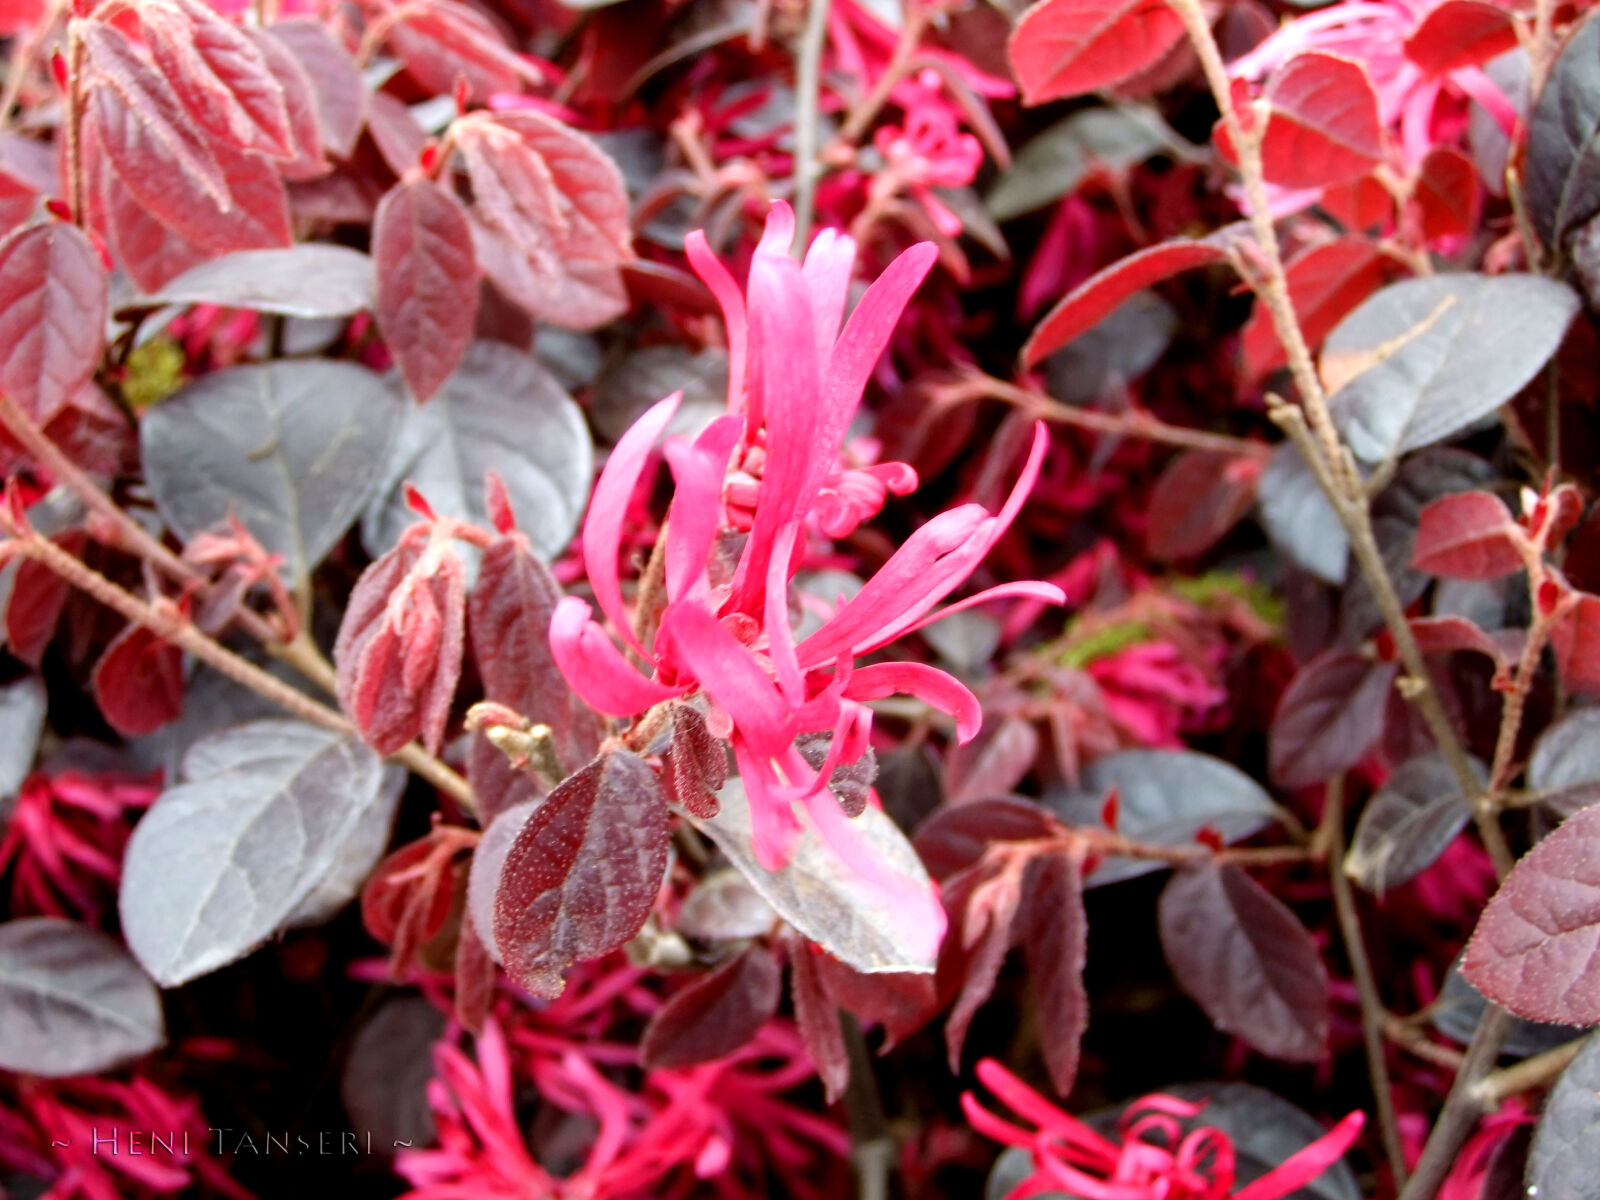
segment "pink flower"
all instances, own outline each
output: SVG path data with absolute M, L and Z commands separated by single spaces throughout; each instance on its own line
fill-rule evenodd
M 930 189 L 969 186 L 983 162 L 983 150 L 975 136 L 961 131 L 955 111 L 942 98 L 940 77 L 932 69 L 921 72 L 906 90 L 904 127 L 884 125 L 875 132 L 874 145 L 887 161 L 886 169 L 874 176 L 871 186 L 875 196 L 886 198 L 903 189 L 922 204 L 939 232 L 949 238 L 961 234 L 962 221 Z
M 970 1091 L 962 1096 L 962 1106 L 974 1129 L 1004 1144 L 1028 1149 L 1033 1157 L 1034 1173 L 1010 1192 L 1006 1200 L 1017 1200 L 1060 1191 L 1094 1200 L 1277 1200 L 1302 1188 L 1341 1158 L 1364 1126 L 1364 1113 L 1352 1111 L 1331 1130 L 1252 1182 L 1235 1190 L 1236 1154 L 1230 1137 L 1218 1128 L 1199 1126 L 1185 1133 L 1183 1122 L 1198 1115 L 1204 1106 L 1155 1093 L 1131 1104 L 1119 1120 L 1117 1141 L 1103 1135 L 1046 1101 L 993 1059 L 985 1059 L 976 1067 L 979 1080 L 1014 1112 L 1037 1127 L 1033 1131 L 1010 1123 L 983 1109 Z
M 677 488 L 668 516 L 664 561 L 666 604 L 651 648 L 633 634 L 619 583 L 618 554 L 629 497 L 679 398 L 672 396 L 648 410 L 618 442 L 597 483 L 582 534 L 584 560 L 597 603 L 627 646 L 649 666 L 648 675 L 632 666 L 578 598 L 563 599 L 552 619 L 551 642 L 556 661 L 574 689 L 601 713 L 632 717 L 668 700 L 700 693 L 710 700 L 712 729 L 730 740 L 750 802 L 756 852 L 772 870 L 786 862 L 803 827 L 794 806 L 803 805 L 823 838 L 854 873 L 898 902 L 908 921 L 936 944 L 943 927 L 942 908 L 925 888 L 919 902 L 904 902 L 910 882 L 883 865 L 825 786 L 835 768 L 864 754 L 872 721 L 866 702 L 892 694 L 911 694 L 954 716 L 963 742 L 976 734 L 982 716 L 972 692 L 946 673 L 915 662 L 886 662 L 857 667 L 854 661 L 934 619 L 929 611 L 965 581 L 1012 522 L 1040 469 L 1048 439 L 1041 423 L 1016 486 L 998 514 L 968 503 L 938 515 L 911 535 L 855 597 L 839 605 L 819 629 L 796 645 L 790 625 L 789 582 L 804 558 L 811 533 L 834 535 L 875 512 L 887 491 L 910 491 L 916 475 L 905 465 L 840 466 L 841 448 L 869 376 L 906 304 L 937 256 L 932 244 L 920 244 L 900 255 L 868 289 L 841 329 L 854 260 L 854 243 L 831 229 L 819 234 L 801 266 L 789 256 L 794 215 L 776 203 L 752 263 L 746 297 L 697 233 L 687 242 L 691 263 L 717 297 L 727 322 L 730 358 L 729 413 L 716 419 L 692 442 L 671 438 L 665 452 Z M 1060 589 L 1043 583 L 1015 583 L 989 589 L 945 611 L 1009 594 L 1061 601 Z M 814 770 L 795 747 L 796 737 L 821 730 L 833 734 L 827 760 Z

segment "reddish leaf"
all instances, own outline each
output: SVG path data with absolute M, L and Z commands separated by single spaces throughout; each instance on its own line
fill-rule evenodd
M 465 604 L 463 564 L 448 543 L 449 533 L 421 523 L 409 529 L 396 546 L 364 570 L 352 592 L 334 648 L 341 706 L 374 750 L 390 755 L 419 736 L 432 754 L 439 747 L 462 666 Z
M 1247 514 L 1255 501 L 1256 485 L 1264 465 L 1263 459 L 1234 457 L 1203 450 L 1186 450 L 1173 459 L 1159 477 L 1150 495 L 1147 549 L 1154 558 L 1167 562 L 1199 556 L 1216 544 Z
M 300 18 L 277 23 L 260 32 L 285 46 L 300 63 L 311 82 L 321 141 L 336 157 L 347 158 L 352 152 L 366 119 L 367 96 L 358 66 L 348 51 L 319 21 Z
M 1333 185 L 1323 190 L 1319 207 L 1349 232 L 1372 232 L 1391 218 L 1395 207 L 1394 197 L 1372 173 L 1349 183 Z
M 1471 651 L 1483 654 L 1502 667 L 1509 665 L 1510 659 L 1505 648 L 1490 635 L 1466 618 L 1458 616 L 1414 618 L 1409 623 L 1414 638 L 1420 651 L 1425 654 Z
M 245 32 L 260 53 L 268 71 L 281 91 L 287 115 L 292 153 L 277 164 L 278 173 L 286 180 L 301 181 L 319 178 L 329 173 L 333 167 L 326 161 L 316 91 L 308 70 L 288 47 L 264 30 L 248 27 Z
M 85 139 L 91 165 L 87 170 L 90 198 L 98 203 L 98 222 L 117 259 L 134 283 L 147 292 L 154 292 L 168 282 L 212 257 L 207 251 L 191 243 L 148 212 L 114 175 L 94 148 L 96 139 L 90 132 Z M 86 130 L 93 130 L 93 122 L 85 121 Z
M 645 1028 L 640 1044 L 640 1060 L 647 1069 L 680 1068 L 721 1059 L 749 1042 L 775 1013 L 781 996 L 781 970 L 770 949 L 755 943 L 734 959 L 673 994 Z
M 947 883 L 943 897 L 951 922 L 940 952 L 936 981 L 940 997 L 955 997 L 945 1027 L 948 1061 L 952 1072 L 959 1073 L 964 1040 L 974 1016 L 991 995 L 1013 937 L 1013 926 L 1020 906 L 1022 873 L 1014 859 L 987 857 Z
M 377 283 L 376 315 L 384 337 L 412 394 L 421 402 L 430 398 L 457 367 L 471 342 L 477 314 L 478 277 L 470 226 L 460 201 L 431 180 L 420 178 L 399 184 L 385 196 L 376 213 L 371 239 Z
M 405 64 L 407 70 L 431 95 L 450 95 L 460 77 L 465 79 L 471 99 L 482 102 L 497 92 L 520 92 L 522 79 L 534 75 L 532 68 L 515 55 L 486 18 L 466 5 L 449 0 L 424 0 L 402 7 L 403 19 L 391 29 L 386 40 L 389 47 Z
M 1428 241 L 1465 236 L 1476 230 L 1482 214 L 1482 190 L 1477 169 L 1468 157 L 1452 147 L 1436 146 L 1429 151 L 1418 173 L 1414 193 L 1423 238 Z
M 947 757 L 946 782 L 950 805 L 958 805 L 988 796 L 998 796 L 1011 790 L 1032 770 L 1039 751 L 1039 737 L 1032 723 L 1019 717 L 1007 717 L 986 727 L 975 740 L 953 748 Z
M 54 222 L 25 229 L 0 242 L 0 390 L 39 422 L 46 423 L 82 389 L 100 362 L 108 303 L 108 283 L 105 270 L 90 239 L 77 227 Z
M 210 138 L 286 160 L 295 156 L 295 143 L 284 95 L 259 49 L 244 32 L 197 0 L 142 0 L 135 10 L 147 47 L 190 119 Z
M 1517 46 L 1518 40 L 1512 12 L 1505 7 L 1485 0 L 1446 0 L 1429 10 L 1404 44 L 1405 55 L 1429 76 L 1437 76 L 1464 67 L 1480 65 Z
M 631 257 L 627 194 L 619 169 L 598 147 L 569 127 L 541 113 L 526 110 L 496 114 L 474 113 L 455 122 L 453 134 L 465 160 L 473 190 L 480 262 L 506 295 L 534 315 L 566 327 L 590 327 L 619 315 L 627 303 L 617 267 Z
M 183 658 L 179 648 L 140 625 L 130 625 L 112 641 L 96 664 L 92 677 L 93 694 L 104 718 L 115 730 L 127 738 L 151 734 L 182 715 L 184 692 Z
M 363 923 L 374 939 L 390 947 L 389 967 L 392 977 L 404 978 L 418 963 L 426 944 L 443 933 L 465 873 L 458 869 L 460 854 L 471 846 L 470 833 L 454 827 L 437 826 L 425 836 L 391 853 L 378 864 L 363 890 L 361 900 Z
M 5 618 L 6 641 L 13 656 L 31 667 L 38 668 L 55 633 L 62 611 L 71 593 L 71 585 L 47 566 L 34 560 L 24 559 L 19 563 L 6 605 Z M 75 555 L 81 554 L 86 540 L 82 533 L 72 532 L 53 539 L 64 549 Z
M 1578 811 L 1519 860 L 1488 904 L 1467 947 L 1462 972 L 1466 979 L 1491 999 L 1526 1019 L 1582 1026 L 1600 1025 L 1600 818 L 1600 805 Z
M 826 990 L 818 963 L 824 953 L 802 938 L 795 937 L 789 944 L 792 998 L 796 1022 L 802 1041 L 824 1087 L 826 1101 L 831 1105 L 843 1095 L 850 1076 L 850 1062 L 843 1038 L 838 1009 Z
M 569 770 L 595 756 L 602 731 L 594 712 L 576 698 L 557 667 L 548 644 L 549 618 L 562 593 L 558 583 L 520 535 L 500 537 L 485 552 L 467 610 L 467 626 L 485 696 L 550 729 L 555 756 Z M 510 769 L 504 754 L 476 733 L 469 759 L 469 773 L 489 817 L 518 801 L 538 794 L 531 773 Z
M 1444 496 L 1429 503 L 1420 513 L 1411 564 L 1415 569 L 1450 578 L 1474 580 L 1493 580 L 1522 568 L 1523 561 L 1517 546 L 1525 539 L 1505 503 L 1489 492 L 1473 491 Z
M 480 1033 L 489 1015 L 495 993 L 496 967 L 471 920 L 461 921 L 454 969 L 455 987 L 453 996 L 457 1018 L 471 1032 Z
M 1063 827 L 1045 810 L 1032 802 L 1021 798 L 995 797 L 946 806 L 929 818 L 916 832 L 913 845 L 932 877 L 942 883 L 976 863 L 990 844 L 1005 841 L 1024 841 L 1059 836 Z
M 373 143 L 385 163 L 396 176 L 402 177 L 415 165 L 428 141 L 427 134 L 404 103 L 387 93 L 379 92 L 369 97 L 366 127 Z
M 1235 865 L 1188 867 L 1176 872 L 1160 897 L 1158 916 L 1162 947 L 1178 981 L 1220 1029 L 1243 1040 L 1265 1055 L 1289 1061 L 1313 1061 L 1327 1053 L 1329 1029 L 1329 982 L 1314 940 L 1293 912 Z
M 881 1025 L 887 1035 L 879 1053 L 885 1053 L 926 1024 L 938 1010 L 939 1004 L 934 975 L 924 973 L 894 972 L 867 974 L 858 971 L 822 950 L 814 960 L 824 989 L 835 1005 L 869 1025 Z
M 672 710 L 672 739 L 662 757 L 662 782 L 671 801 L 698 817 L 709 819 L 716 816 L 719 809 L 716 793 L 727 780 L 727 752 L 722 742 L 712 736 L 701 713 L 688 705 L 676 705 Z
M 1285 787 L 1302 787 L 1321 783 L 1359 763 L 1382 733 L 1386 701 L 1398 670 L 1394 663 L 1375 661 L 1359 654 L 1334 650 L 1316 657 L 1302 667 L 1282 695 L 1271 726 L 1269 759 L 1272 778 Z
M 1398 271 L 1396 267 L 1368 239 L 1348 236 L 1312 247 L 1293 258 L 1286 270 L 1291 300 L 1309 346 L 1316 348 L 1336 325 Z M 1241 337 L 1242 370 L 1252 384 L 1287 361 L 1265 305 L 1257 304 Z
M 1078 1068 L 1081 1037 L 1088 1023 L 1089 1003 L 1082 978 L 1087 952 L 1087 929 L 1082 897 L 1081 854 L 1070 849 L 1037 857 L 1029 863 L 1021 911 L 1023 948 L 1031 987 L 1039 1010 L 1039 1032 L 1042 1052 L 1056 1092 L 1064 1096 L 1071 1092 Z
M 40 195 L 30 184 L 0 169 L 0 236 L 4 236 L 26 221 L 34 213 Z
M 1110 87 L 1156 64 L 1183 35 L 1183 23 L 1176 11 L 1162 0 L 1042 0 L 1022 14 L 1009 40 L 1006 51 L 1023 92 L 1024 104 L 1035 105 Z
M 1600 695 L 1600 597 L 1581 593 L 1575 602 L 1550 629 L 1550 641 L 1559 674 L 1565 687 L 1572 692 L 1590 696 Z
M 1271 110 L 1261 147 L 1263 169 L 1268 181 L 1289 188 L 1311 188 L 1355 180 L 1367 174 L 1383 161 L 1383 135 L 1376 94 L 1364 68 L 1352 60 L 1321 52 L 1307 52 L 1290 59 L 1269 81 L 1264 96 Z
M 1219 242 L 1179 239 L 1152 246 L 1124 258 L 1079 285 L 1044 317 L 1022 349 L 1022 363 L 1031 368 L 1093 327 L 1134 294 L 1183 271 L 1226 261 L 1227 253 Z
M 622 946 L 638 932 L 649 915 L 666 870 L 669 840 L 665 798 L 654 773 L 642 759 L 625 751 L 614 751 L 591 762 L 556 788 L 530 816 L 505 857 L 494 905 L 494 940 L 509 976 L 537 996 L 558 996 L 564 989 L 563 971 L 574 962 L 598 958 Z

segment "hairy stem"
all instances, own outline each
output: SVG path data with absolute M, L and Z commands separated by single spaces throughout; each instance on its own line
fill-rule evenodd
M 1383 1146 L 1397 1189 L 1403 1187 L 1408 1176 L 1386 1060 L 1384 1025 L 1385 1009 L 1368 956 L 1353 890 L 1344 868 L 1345 849 L 1344 826 L 1344 778 L 1338 777 L 1327 786 L 1323 824 L 1329 835 L 1329 876 L 1341 935 L 1358 992 L 1364 1048 Z

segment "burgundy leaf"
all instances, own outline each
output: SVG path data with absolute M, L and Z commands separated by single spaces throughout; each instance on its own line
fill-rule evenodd
M 865 811 L 877 770 L 876 754 L 869 746 L 861 757 L 852 762 L 840 764 L 832 770 L 828 786 L 838 800 L 846 816 L 853 819 Z M 826 762 L 831 743 L 832 735 L 823 731 L 801 735 L 794 743 L 795 749 L 814 770 L 820 771 Z
M 1058 836 L 1064 831 L 1050 814 L 1033 802 L 1021 798 L 995 797 L 944 807 L 927 820 L 916 832 L 913 845 L 931 875 L 941 883 L 976 863 L 990 843 L 1006 841 L 1024 841 Z
M 1031 368 L 1099 323 L 1131 296 L 1180 272 L 1225 261 L 1228 254 L 1219 242 L 1179 239 L 1152 246 L 1125 257 L 1078 286 L 1043 318 L 1023 347 L 1022 361 Z
M 1409 623 L 1415 641 L 1422 654 L 1450 653 L 1460 651 L 1471 651 L 1483 654 L 1495 662 L 1497 667 L 1508 667 L 1511 659 L 1506 648 L 1492 636 L 1466 618 L 1457 615 L 1425 618 L 1414 618 Z
M 1497 496 L 1480 490 L 1443 496 L 1429 503 L 1420 513 L 1411 565 L 1416 569 L 1451 578 L 1490 581 L 1520 569 L 1524 563 L 1518 547 L 1525 540 L 1509 509 Z
M 196 0 L 142 0 L 135 10 L 148 48 L 190 119 L 211 139 L 287 160 L 295 156 L 295 142 L 284 94 L 256 44 L 241 29 Z
M 1383 136 L 1376 92 L 1363 66 L 1352 60 L 1321 52 L 1307 52 L 1290 59 L 1269 81 L 1264 96 L 1271 109 L 1261 147 L 1263 170 L 1269 182 L 1292 188 L 1312 188 L 1349 181 L 1365 175 L 1384 161 Z
M 465 79 L 471 98 L 481 102 L 497 92 L 520 92 L 523 78 L 533 75 L 532 69 L 516 56 L 485 17 L 456 0 L 425 0 L 402 7 L 402 19 L 390 30 L 387 40 L 390 49 L 405 63 L 407 71 L 431 94 L 449 95 L 459 79 Z
M 603 731 L 596 715 L 574 695 L 556 665 L 547 641 L 551 614 L 562 593 L 557 582 L 520 534 L 498 537 L 485 552 L 467 610 L 467 627 L 485 696 L 550 729 L 556 759 L 568 770 L 593 758 Z M 504 754 L 476 733 L 470 760 L 475 786 L 483 775 L 500 781 L 484 798 L 496 812 L 534 793 L 531 774 L 510 769 Z M 515 779 L 518 796 L 500 796 Z
M 46 423 L 82 389 L 100 362 L 108 303 L 108 283 L 105 270 L 90 239 L 76 226 L 54 223 L 26 228 L 0 242 L 0 390 L 40 423 Z
M 470 226 L 464 209 L 456 198 L 431 180 L 419 178 L 397 185 L 380 202 L 373 225 L 372 249 L 377 281 L 376 313 L 381 331 L 412 394 L 421 402 L 430 398 L 457 367 L 472 339 L 478 304 L 478 278 Z
M 647 1069 L 680 1068 L 721 1059 L 749 1042 L 776 1011 L 781 995 L 782 970 L 769 948 L 758 944 L 749 946 L 743 953 L 673 994 L 645 1028 L 640 1044 L 640 1060 Z
M 71 585 L 46 565 L 35 560 L 25 559 L 20 562 L 6 603 L 5 618 L 6 641 L 12 655 L 31 667 L 38 668 L 54 635 L 67 600 L 71 593 Z M 81 554 L 86 540 L 82 533 L 72 532 L 53 539 L 64 549 L 76 555 Z
M 1269 756 L 1272 777 L 1284 787 L 1303 787 L 1320 783 L 1356 765 L 1374 745 L 1382 731 L 1386 701 L 1399 668 L 1394 663 L 1376 661 L 1356 653 L 1333 650 L 1326 652 L 1302 666 L 1282 695 L 1271 727 Z
M 461 922 L 454 969 L 455 986 L 453 996 L 456 1015 L 466 1029 L 475 1033 L 481 1031 L 488 1016 L 495 993 L 496 967 L 471 920 Z
M 803 938 L 795 937 L 789 943 L 791 991 L 796 1023 L 802 1041 L 824 1087 L 826 1101 L 831 1105 L 842 1096 L 848 1084 L 851 1063 L 844 1041 L 837 1005 L 827 991 L 818 963 L 825 953 Z
M 366 119 L 367 96 L 358 66 L 348 51 L 316 20 L 298 18 L 276 23 L 261 32 L 285 46 L 299 61 L 312 84 L 321 141 L 326 148 L 339 158 L 350 157 Z
M 1265 1055 L 1289 1061 L 1314 1061 L 1327 1053 L 1329 1029 L 1329 983 L 1314 941 L 1293 912 L 1232 863 L 1219 866 L 1188 867 L 1176 872 L 1161 894 L 1158 912 L 1162 948 L 1179 982 L 1220 1029 L 1240 1038 Z
M 495 901 L 494 941 L 509 976 L 537 996 L 558 996 L 564 988 L 563 971 L 575 962 L 598 958 L 622 946 L 638 932 L 649 915 L 666 870 L 669 839 L 665 799 L 653 770 L 638 756 L 619 749 L 596 759 L 558 786 L 533 812 L 506 856 Z
M 955 997 L 944 1029 L 950 1070 L 959 1074 L 964 1040 L 976 1013 L 991 995 L 1012 940 L 1014 923 L 1021 903 L 1021 872 L 1012 860 L 986 858 L 946 884 L 943 899 L 951 919 L 941 951 L 935 980 L 941 997 Z
M 1007 717 L 997 723 L 987 725 L 975 740 L 951 749 L 946 763 L 946 786 L 950 804 L 958 805 L 987 796 L 997 796 L 1010 791 L 1032 770 L 1040 748 L 1039 738 L 1032 722 L 1018 717 Z
M 1157 480 L 1149 500 L 1148 550 L 1153 557 L 1166 562 L 1197 557 L 1218 543 L 1249 511 L 1253 505 L 1264 459 L 1230 456 L 1202 450 L 1186 450 L 1173 459 Z
M 1041 1049 L 1056 1092 L 1064 1096 L 1071 1092 L 1078 1068 L 1081 1037 L 1088 1023 L 1089 1003 L 1082 977 L 1087 951 L 1087 929 L 1082 897 L 1081 854 L 1070 849 L 1038 856 L 1028 864 L 1021 912 L 1023 949 L 1031 986 L 1038 1008 Z
M 852 1014 L 865 1024 L 882 1026 L 886 1036 L 879 1053 L 885 1053 L 926 1024 L 939 1009 L 939 1001 L 934 975 L 924 973 L 896 972 L 864 974 L 819 948 L 814 964 L 820 976 L 824 990 L 837 1007 Z
M 1600 805 L 1578 811 L 1519 860 L 1486 907 L 1468 945 L 1462 969 L 1464 977 L 1487 996 L 1519 1016 L 1533 1020 L 1581 1026 L 1600 1025 Z
M 26 221 L 34 212 L 38 204 L 39 192 L 27 182 L 0 168 L 0 236 L 4 236 Z
M 425 945 L 444 932 L 461 879 L 457 859 L 465 847 L 461 829 L 438 825 L 426 835 L 392 852 L 377 865 L 362 891 L 361 908 L 364 925 L 374 939 L 390 947 L 389 969 L 393 978 L 404 978 L 422 959 Z
M 1021 15 L 1008 42 L 1008 56 L 1023 91 L 1024 103 L 1033 105 L 1107 88 L 1154 65 L 1175 45 L 1184 32 L 1180 15 L 1162 0 L 1041 0 Z
M 685 705 L 675 705 L 672 710 L 672 739 L 662 756 L 662 782 L 669 800 L 704 820 L 716 816 L 719 808 L 716 793 L 727 780 L 727 753 L 724 744 L 710 734 L 703 715 L 695 708 Z
M 93 694 L 103 716 L 113 729 L 127 738 L 151 734 L 182 715 L 184 692 L 183 656 L 179 648 L 140 625 L 130 625 L 112 641 L 96 664 L 92 677 Z
M 450 545 L 435 543 L 449 534 L 421 523 L 409 529 L 396 546 L 364 570 L 352 592 L 334 648 L 341 706 L 374 750 L 390 755 L 418 736 L 433 754 L 439 747 L 462 666 L 465 604 L 463 564 Z
M 206 251 L 184 239 L 142 207 L 132 193 L 120 184 L 99 148 L 99 140 L 91 114 L 84 121 L 84 158 L 89 219 L 111 248 L 118 262 L 137 286 L 147 292 L 155 292 L 166 283 L 212 257 Z

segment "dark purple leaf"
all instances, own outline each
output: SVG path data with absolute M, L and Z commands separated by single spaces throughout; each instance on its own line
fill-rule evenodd
M 1328 1051 L 1330 985 L 1314 941 L 1295 915 L 1235 864 L 1185 868 L 1175 873 L 1159 899 L 1159 926 L 1163 950 L 1180 984 L 1198 1002 L 1218 1028 L 1240 1038 L 1267 1056 L 1292 1061 L 1315 1061 Z
M 708 875 L 698 883 L 685 899 L 673 928 L 683 936 L 706 941 L 716 941 L 759 937 L 771 931 L 778 919 L 771 907 L 737 870 L 719 869 Z
M 675 705 L 672 710 L 672 739 L 663 753 L 662 781 L 671 802 L 704 819 L 715 817 L 718 811 L 717 792 L 727 780 L 727 750 L 724 744 L 712 736 L 701 713 L 689 705 Z
M 838 1008 L 826 989 L 818 964 L 824 953 L 801 938 L 793 938 L 790 944 L 791 991 L 796 1023 L 803 1043 L 825 1089 L 825 1099 L 831 1105 L 843 1095 L 848 1083 L 850 1072 L 850 1061 L 843 1037 Z
M 1386 701 L 1399 669 L 1394 663 L 1373 660 L 1357 653 L 1329 651 L 1303 665 L 1281 697 L 1271 728 L 1270 757 L 1272 777 L 1284 787 L 1304 787 L 1320 783 L 1358 764 L 1382 734 Z
M 1032 840 L 1062 835 L 1062 827 L 1049 813 L 1031 801 L 1012 797 L 995 797 L 942 807 L 918 829 L 914 841 L 916 851 L 932 876 L 941 883 L 976 863 L 988 845 L 995 842 Z
M 753 944 L 736 958 L 674 993 L 646 1027 L 640 1043 L 640 1060 L 647 1069 L 680 1068 L 720 1059 L 745 1045 L 775 1013 L 781 996 L 782 971 L 769 948 Z
M 956 806 L 985 797 L 999 796 L 1011 791 L 1033 768 L 1041 746 L 1033 723 L 1019 717 L 1007 717 L 998 722 L 987 723 L 977 738 L 950 750 L 946 764 L 946 791 L 951 805 Z
M 977 1012 L 990 997 L 1013 939 L 1013 927 L 1022 899 L 1022 874 L 1005 861 L 984 860 L 945 883 L 943 897 L 951 923 L 939 957 L 936 981 L 941 999 L 955 997 L 944 1028 L 949 1068 L 959 1075 L 965 1037 Z
M 427 1085 L 434 1073 L 432 1047 L 445 1033 L 445 1018 L 428 1000 L 416 995 L 399 995 L 385 1002 L 355 1035 L 341 1072 L 340 1097 L 354 1128 L 371 1130 L 376 1144 L 389 1149 L 399 1142 L 421 1145 L 433 1138 L 435 1128 L 427 1101 Z
M 1527 214 L 1545 248 L 1561 255 L 1570 232 L 1600 211 L 1600 81 L 1594 76 L 1593 63 L 1600 58 L 1600 21 L 1584 21 L 1558 55 L 1529 121 L 1522 175 Z
M 653 770 L 638 756 L 619 749 L 589 763 L 539 803 L 506 855 L 494 904 L 494 940 L 509 976 L 536 995 L 558 996 L 565 987 L 564 972 L 572 963 L 598 958 L 622 946 L 640 930 L 651 911 L 667 867 L 668 829 L 665 798 Z
M 1056 1091 L 1064 1096 L 1071 1092 L 1078 1068 L 1081 1038 L 1088 1024 L 1089 1002 L 1082 977 L 1087 955 L 1087 925 L 1083 905 L 1080 856 L 1069 850 L 1034 857 L 1028 866 L 1021 912 L 1023 949 L 1031 988 L 1039 1010 L 1039 1033 L 1042 1053 Z
M 1405 762 L 1363 808 L 1344 865 L 1344 871 L 1362 887 L 1378 895 L 1410 880 L 1428 867 L 1445 851 L 1471 817 L 1471 809 L 1449 764 L 1435 751 Z

